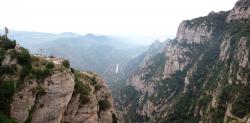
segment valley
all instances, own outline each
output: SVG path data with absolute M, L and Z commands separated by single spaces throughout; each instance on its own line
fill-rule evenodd
M 184 20 L 180 23 L 175 38 L 155 41 L 149 45 L 142 45 L 107 35 L 88 34 L 84 35 L 68 32 L 56 34 L 52 33 L 17 31 L 13 30 L 9 35 L 0 35 L 0 123 L 250 123 L 250 0 L 238 0 L 230 11 L 211 12 L 207 15 L 188 20 Z

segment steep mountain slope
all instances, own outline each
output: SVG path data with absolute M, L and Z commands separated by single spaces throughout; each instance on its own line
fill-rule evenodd
M 158 122 L 171 123 L 176 122 L 180 123 L 187 122 L 194 123 L 198 122 L 213 123 L 221 123 L 250 122 L 250 87 L 250 64 L 249 60 L 250 46 L 250 4 L 249 0 L 241 0 L 236 3 L 234 8 L 227 12 L 220 12 L 216 13 L 212 12 L 207 16 L 189 20 L 183 21 L 180 25 L 177 32 L 176 38 L 167 43 L 163 51 L 144 61 L 146 63 L 143 67 L 139 67 L 127 81 L 127 86 L 123 87 L 120 91 L 115 93 L 115 100 L 117 108 L 124 112 L 125 122 Z
M 19 41 L 22 46 L 26 47 L 34 54 L 41 54 L 40 48 L 42 50 L 42 54 L 48 56 L 52 55 L 57 57 L 61 57 L 67 59 L 71 62 L 73 68 L 76 68 L 81 70 L 90 71 L 94 71 L 103 76 L 105 80 L 111 83 L 117 78 L 116 75 L 123 69 L 125 64 L 133 58 L 145 51 L 146 47 L 134 44 L 119 40 L 113 38 L 108 36 L 100 36 L 92 34 L 81 35 L 72 33 L 66 33 L 56 34 L 33 32 L 20 32 L 12 31 L 10 37 L 11 37 Z M 120 70 L 116 72 L 116 66 L 119 66 Z
M 70 68 L 69 61 L 62 59 L 49 57 L 35 56 L 29 54 L 28 50 L 25 49 L 16 45 L 15 41 L 12 41 L 4 37 L 0 37 L 0 99 L 0 123 L 12 123 L 16 122 L 21 123 L 62 123 L 60 122 L 69 123 L 113 123 L 118 122 L 116 112 L 113 107 L 113 102 L 111 92 L 100 76 L 90 72 L 81 72 Z
M 144 67 L 145 66 L 146 66 L 148 59 L 150 59 L 157 54 L 162 52 L 167 41 L 163 42 L 158 41 L 160 40 L 155 40 L 148 48 L 148 50 L 137 57 L 131 60 L 124 65 L 123 69 L 121 69 L 119 73 L 114 76 L 115 77 L 111 80 L 115 80 L 115 83 L 111 85 L 110 84 L 111 89 L 113 92 L 114 93 L 118 92 L 119 90 L 125 86 L 126 86 L 126 79 L 131 77 L 135 71 L 136 72 L 139 69 Z M 118 103 L 117 105 L 119 105 Z

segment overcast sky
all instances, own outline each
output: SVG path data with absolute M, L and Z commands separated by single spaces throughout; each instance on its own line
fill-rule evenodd
M 56 33 L 67 32 L 73 32 L 82 34 L 89 33 L 116 35 L 121 35 L 126 36 L 130 35 L 137 36 L 174 36 L 177 30 L 179 23 L 183 20 L 207 15 L 211 11 L 228 10 L 232 8 L 237 0 L 0 0 L 1 5 L 0 10 L 1 11 L 0 18 L 0 27 L 7 26 L 12 29 L 29 31 L 50 32 Z

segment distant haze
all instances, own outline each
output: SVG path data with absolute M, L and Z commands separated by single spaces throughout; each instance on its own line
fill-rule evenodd
M 160 37 L 165 36 L 166 38 L 170 37 L 174 37 L 179 24 L 182 20 L 191 19 L 195 17 L 204 16 L 208 14 L 211 10 L 217 12 L 221 10 L 227 10 L 231 9 L 237 0 L 2 0 L 0 10 L 1 11 L 0 18 L 0 27 L 2 28 L 6 26 L 12 29 L 20 30 L 33 31 L 56 33 L 69 32 L 73 32 L 81 34 L 91 33 L 108 35 L 131 36 L 137 36 Z

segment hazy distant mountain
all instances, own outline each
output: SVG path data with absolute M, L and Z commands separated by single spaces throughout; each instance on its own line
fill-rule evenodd
M 68 32 L 57 34 L 45 33 L 35 32 L 11 31 L 10 37 L 18 41 L 22 46 L 26 47 L 34 54 L 38 54 L 49 55 L 66 58 L 70 60 L 72 67 L 82 70 L 87 70 L 96 72 L 102 75 L 109 80 L 113 80 L 108 78 L 112 76 L 105 77 L 105 75 L 111 75 L 115 74 L 122 70 L 116 71 L 115 70 L 118 65 L 122 69 L 125 64 L 133 58 L 143 52 L 147 48 L 144 46 L 137 45 L 124 41 L 118 40 L 108 36 L 101 36 L 93 34 L 89 34 L 83 35 Z

